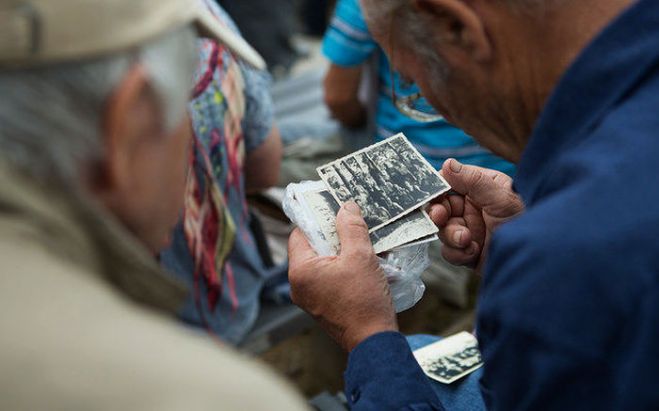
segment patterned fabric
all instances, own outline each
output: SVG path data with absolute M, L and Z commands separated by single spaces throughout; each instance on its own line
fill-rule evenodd
M 489 152 L 480 146 L 470 137 L 444 120 L 428 123 L 420 123 L 401 114 L 394 106 L 391 95 L 391 83 L 389 63 L 385 54 L 372 37 L 368 29 L 357 0 L 338 0 L 335 15 L 323 40 L 322 49 L 326 57 L 336 65 L 346 67 L 355 67 L 363 64 L 376 52 L 378 56 L 378 78 L 379 84 L 376 119 L 377 127 L 376 140 L 383 140 L 399 132 L 404 132 L 417 149 L 438 169 L 448 157 L 456 158 L 465 163 L 496 169 L 509 174 L 514 173 L 514 166 Z
M 194 148 L 191 154 L 190 165 L 194 172 L 189 174 L 186 186 L 185 201 L 183 213 L 183 227 L 188 248 L 194 262 L 194 272 L 195 285 L 203 279 L 207 286 L 207 305 L 212 309 L 216 308 L 221 292 L 221 274 L 235 237 L 235 223 L 225 204 L 224 198 L 213 181 L 212 175 L 208 172 L 212 167 L 200 144 L 199 140 L 195 135 Z M 200 299 L 199 288 L 195 286 L 196 300 Z
M 274 114 L 269 89 L 269 77 L 266 73 L 254 70 L 240 63 L 224 46 L 209 40 L 199 40 L 200 62 L 196 75 L 196 83 L 189 109 L 194 131 L 194 148 L 190 159 L 191 171 L 186 189 L 185 206 L 181 221 L 175 232 L 171 247 L 160 256 L 162 264 L 191 287 L 192 292 L 181 314 L 184 320 L 195 325 L 204 327 L 228 342 L 238 343 L 251 328 L 258 312 L 260 291 L 267 276 L 267 271 L 258 253 L 253 236 L 249 229 L 250 217 L 245 195 L 243 167 L 246 153 L 258 147 L 266 138 L 272 126 Z M 207 5 L 220 22 L 237 31 L 232 21 L 214 2 L 206 1 Z

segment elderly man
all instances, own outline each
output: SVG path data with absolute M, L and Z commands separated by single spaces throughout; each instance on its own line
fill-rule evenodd
M 178 410 L 201 409 L 271 409 L 274 403 L 285 409 L 303 409 L 299 400 L 280 382 L 249 362 L 178 325 L 173 317 L 183 291 L 160 271 L 152 254 L 165 244 L 181 207 L 190 141 L 190 125 L 185 113 L 197 57 L 192 22 L 255 64 L 261 63 L 254 52 L 190 0 L 36 0 L 21 2 L 0 0 L 0 126 L 0 329 L 0 409 Z
M 445 255 L 450 261 L 484 268 L 476 330 L 485 363 L 478 396 L 463 400 L 436 396 L 417 365 L 404 338 L 398 334 L 396 320 L 360 214 L 353 203 L 346 204 L 337 217 L 343 252 L 336 258 L 318 258 L 298 231 L 290 238 L 292 298 L 317 318 L 351 354 L 346 379 L 346 392 L 353 409 L 450 409 L 480 409 L 503 410 L 578 409 L 659 410 L 659 247 L 651 229 L 659 224 L 659 187 L 656 183 L 659 153 L 659 3 L 655 0 L 506 0 L 362 0 L 370 29 L 399 72 L 415 81 L 441 114 L 499 155 L 520 164 L 514 183 L 500 173 L 447 161 L 441 171 L 457 193 L 431 208 L 432 217 L 442 228 Z M 472 377 L 458 386 L 444 389 L 454 394 L 476 383 Z

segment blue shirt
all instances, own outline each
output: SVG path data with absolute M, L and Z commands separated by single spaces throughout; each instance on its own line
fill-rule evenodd
M 195 87 L 189 109 L 194 131 L 195 149 L 190 163 L 192 171 L 187 182 L 184 211 L 181 222 L 175 231 L 171 247 L 161 254 L 161 263 L 174 275 L 188 285 L 191 291 L 181 314 L 182 320 L 206 329 L 223 340 L 233 344 L 239 343 L 251 329 L 259 311 L 261 291 L 269 273 L 260 256 L 250 226 L 250 216 L 246 199 L 243 166 L 246 154 L 264 143 L 273 125 L 274 112 L 269 90 L 269 74 L 253 69 L 236 60 L 226 47 L 208 39 L 198 40 L 200 52 Z M 238 32 L 228 15 L 211 0 L 204 1 L 220 23 Z
M 377 134 L 375 140 L 382 140 L 402 131 L 415 146 L 436 168 L 440 168 L 446 159 L 455 158 L 464 163 L 495 169 L 511 175 L 514 171 L 514 165 L 490 153 L 462 131 L 444 120 L 428 123 L 418 122 L 400 113 L 395 107 L 392 100 L 390 67 L 386 55 L 373 39 L 369 32 L 357 0 L 339 0 L 334 16 L 322 44 L 322 50 L 325 56 L 336 65 L 344 67 L 354 67 L 364 64 L 371 56 L 378 54 L 378 81 L 379 85 L 376 115 Z
M 480 295 L 477 322 L 478 336 L 485 364 L 480 387 L 489 410 L 659 410 L 659 245 L 654 230 L 659 224 L 659 1 L 641 0 L 607 27 L 582 53 L 560 81 L 543 112 L 521 160 L 514 185 L 528 206 L 525 214 L 498 229 L 493 239 Z M 434 404 L 425 382 L 411 387 L 388 376 L 393 370 L 409 375 L 417 368 L 413 381 L 418 381 L 418 366 L 401 352 L 399 364 L 382 364 L 389 350 L 405 350 L 402 344 L 392 334 L 383 334 L 366 359 L 363 351 L 354 350 L 346 378 L 348 390 L 362 390 L 352 409 L 390 409 L 387 404 L 400 404 L 402 396 L 410 403 Z M 354 372 L 365 365 L 371 369 L 368 375 Z M 377 407 L 359 405 L 361 401 L 378 403 Z

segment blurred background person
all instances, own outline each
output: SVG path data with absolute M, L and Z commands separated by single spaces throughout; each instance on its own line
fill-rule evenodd
M 272 100 L 269 91 L 270 77 L 266 71 L 254 69 L 237 60 L 227 47 L 213 40 L 199 39 L 200 52 L 192 101 L 188 107 L 193 126 L 193 148 L 189 161 L 191 169 L 186 186 L 184 213 L 174 233 L 172 245 L 160 255 L 161 263 L 192 290 L 180 315 L 185 322 L 205 328 L 225 341 L 234 344 L 240 343 L 251 329 L 259 313 L 261 291 L 266 281 L 272 276 L 285 271 L 285 267 L 271 267 L 265 254 L 267 250 L 260 249 L 255 233 L 259 227 L 248 206 L 246 194 L 268 188 L 277 182 L 282 154 L 282 146 L 278 130 L 274 123 Z M 213 1 L 207 0 L 206 4 L 219 22 L 238 34 L 238 30 L 228 15 Z
M 274 2 L 270 0 L 217 0 L 218 4 L 228 13 L 238 26 L 246 41 L 251 45 L 262 55 L 271 71 L 280 75 L 287 73 L 298 58 L 298 52 L 295 48 L 291 38 L 297 30 L 296 9 L 294 0 L 278 0 Z
M 29 3 L 0 0 L 0 217 L 0 368 L 0 410 L 131 410 L 218 409 L 270 410 L 275 403 L 282 409 L 304 409 L 302 402 L 264 369 L 175 322 L 175 312 L 183 298 L 183 287 L 164 274 L 153 257 L 167 242 L 182 205 L 190 143 L 190 125 L 186 109 L 197 59 L 193 20 L 209 35 L 233 45 L 238 54 L 255 56 L 249 47 L 217 23 L 195 2 L 187 0 L 34 0 Z
M 303 34 L 314 37 L 321 37 L 327 28 L 329 14 L 335 0 L 278 0 L 274 2 L 270 0 L 215 0 L 219 5 L 229 14 L 240 30 L 243 36 L 264 58 L 271 73 L 277 78 L 285 77 L 299 58 L 307 56 L 310 50 L 306 47 L 295 41 L 295 37 Z
M 358 0 L 339 0 L 329 28 L 323 40 L 322 52 L 332 62 L 324 81 L 325 101 L 333 116 L 345 126 L 351 128 L 361 127 L 367 125 L 369 104 L 375 103 L 375 140 L 380 141 L 402 131 L 419 151 L 438 170 L 447 158 L 455 158 L 464 163 L 495 169 L 511 175 L 514 171 L 514 165 L 496 156 L 478 144 L 462 131 L 435 114 L 434 109 L 420 101 L 421 110 L 427 109 L 429 116 L 422 121 L 402 113 L 394 104 L 393 93 L 400 99 L 413 95 L 419 91 L 416 86 L 407 82 L 392 70 L 385 54 L 372 37 L 367 28 Z M 360 97 L 360 87 L 369 64 L 377 64 L 376 80 L 374 85 L 376 93 L 371 93 L 377 102 L 364 101 Z
M 302 19 L 306 34 L 316 37 L 322 37 L 327 29 L 331 13 L 330 9 L 334 7 L 335 3 L 335 0 L 305 0 L 302 5 Z

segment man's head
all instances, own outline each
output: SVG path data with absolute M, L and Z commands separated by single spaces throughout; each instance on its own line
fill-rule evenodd
M 190 143 L 191 129 L 186 110 L 198 57 L 193 23 L 219 40 L 228 42 L 241 56 L 244 46 L 199 9 L 198 3 L 185 0 L 88 0 L 82 3 L 71 0 L 35 0 L 22 3 L 0 0 L 0 34 L 12 40 L 0 43 L 0 155 L 18 169 L 62 190 L 82 188 L 92 194 L 153 252 L 163 247 L 178 216 L 183 197 Z M 247 59 L 259 64 L 257 54 L 246 53 Z
M 514 161 L 518 160 L 547 97 L 564 71 L 595 34 L 633 0 L 361 0 L 370 30 L 378 42 L 387 53 L 394 68 L 417 83 L 425 96 L 448 120 L 472 135 L 482 144 L 501 156 Z
M 3 157 L 47 183 L 82 185 L 96 196 L 141 239 L 152 249 L 160 248 L 177 216 L 182 195 L 189 135 L 185 110 L 196 60 L 194 34 L 189 26 L 163 35 L 136 50 L 82 62 L 66 63 L 21 70 L 0 71 L 0 87 L 3 91 L 0 101 L 0 143 Z

